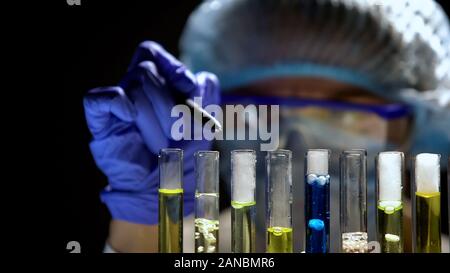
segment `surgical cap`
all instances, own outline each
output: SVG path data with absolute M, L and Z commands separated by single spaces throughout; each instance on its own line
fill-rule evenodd
M 443 163 L 450 152 L 450 33 L 449 20 L 440 6 L 432 0 L 224 0 L 214 0 L 203 2 L 190 16 L 180 42 L 182 61 L 195 72 L 205 70 L 217 74 L 224 92 L 237 87 L 241 87 L 263 79 L 286 76 L 313 76 L 332 79 L 358 86 L 388 99 L 408 104 L 414 109 L 415 123 L 411 138 L 412 153 L 425 152 L 443 153 Z

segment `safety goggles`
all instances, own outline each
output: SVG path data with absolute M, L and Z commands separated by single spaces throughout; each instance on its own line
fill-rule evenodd
M 375 139 L 382 139 L 397 144 L 403 144 L 408 138 L 411 128 L 411 111 L 408 106 L 399 103 L 371 104 L 358 103 L 339 101 L 308 99 L 303 99 L 287 97 L 267 96 L 248 96 L 224 94 L 222 98 L 222 104 L 261 105 L 280 105 L 280 125 L 286 124 L 290 121 L 295 120 L 299 117 L 308 119 L 320 123 L 322 126 L 333 127 L 346 132 Z

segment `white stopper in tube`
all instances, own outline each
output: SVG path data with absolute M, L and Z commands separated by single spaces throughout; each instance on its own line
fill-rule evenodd
M 308 150 L 307 155 L 307 174 L 328 175 L 328 171 L 329 151 L 324 149 L 319 149 L 315 150 Z
M 416 156 L 415 165 L 415 175 L 416 191 L 422 193 L 434 193 L 439 192 L 440 174 L 440 155 L 436 154 L 423 153 Z
M 240 151 L 232 153 L 232 177 L 233 185 L 232 200 L 236 202 L 254 202 L 254 195 L 256 183 L 255 182 L 255 172 L 256 156 L 254 152 L 250 151 Z
M 402 152 L 383 152 L 379 154 L 378 161 L 379 192 L 379 201 L 401 201 L 402 179 Z

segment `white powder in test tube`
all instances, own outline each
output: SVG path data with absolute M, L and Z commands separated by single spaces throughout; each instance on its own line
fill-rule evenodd
M 383 152 L 379 154 L 378 162 L 379 190 L 379 199 L 383 201 L 401 201 L 402 177 L 402 152 Z
M 307 174 L 328 175 L 328 171 L 329 151 L 324 149 L 319 149 L 315 150 L 309 150 L 307 153 Z
M 440 155 L 436 154 L 423 153 L 416 156 L 415 165 L 415 175 L 416 191 L 422 193 L 434 193 L 439 192 L 440 172 Z
M 256 184 L 255 179 L 255 172 L 256 156 L 253 152 L 249 151 L 247 152 L 238 152 L 232 154 L 232 172 L 233 188 L 232 197 L 233 201 L 240 202 L 254 202 L 254 193 Z

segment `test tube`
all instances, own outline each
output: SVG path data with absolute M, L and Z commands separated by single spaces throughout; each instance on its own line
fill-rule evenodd
M 182 253 L 183 249 L 183 188 L 182 184 L 183 166 L 183 151 L 180 149 L 174 149 L 161 149 L 159 156 L 159 172 L 160 177 L 159 194 L 159 220 L 158 231 L 159 237 L 158 244 L 160 253 Z
M 347 253 L 368 253 L 367 215 L 367 202 L 366 151 L 356 149 L 345 151 L 341 154 L 340 161 L 340 204 L 341 216 L 342 252 Z
M 268 217 L 267 240 L 267 253 L 293 253 L 292 228 L 292 219 L 291 215 L 292 211 L 292 186 L 291 165 L 292 155 L 291 151 L 285 150 L 269 151 L 266 156 L 268 184 Z
M 194 154 L 195 160 L 195 173 L 196 181 L 195 204 L 195 218 L 194 222 L 195 226 L 195 253 L 217 253 L 219 244 L 219 152 L 215 151 L 199 151 Z
M 232 198 L 231 202 L 232 210 L 231 221 L 232 219 L 232 230 L 231 234 L 232 240 L 232 253 L 251 253 L 255 252 L 255 219 L 256 213 L 255 190 L 255 179 L 256 152 L 252 150 L 235 150 L 231 152 L 231 170 L 232 174 L 231 178 Z
M 381 248 L 381 252 L 386 253 L 403 253 L 403 229 L 402 220 L 403 214 L 402 191 L 402 187 L 404 179 L 404 156 L 402 152 L 394 152 L 385 152 L 379 153 L 376 160 L 377 170 L 377 220 L 378 226 L 377 235 Z
M 306 152 L 305 169 L 306 176 L 305 191 L 305 223 L 306 237 L 305 242 L 306 246 L 305 251 L 307 253 L 325 253 L 329 252 L 329 231 L 330 209 L 330 176 L 328 171 L 330 151 L 325 149 L 311 149 Z
M 440 193 L 440 155 L 436 154 L 423 153 L 416 156 L 414 164 L 414 189 L 415 207 L 414 230 L 415 236 L 414 251 L 417 253 L 441 253 L 441 230 Z

